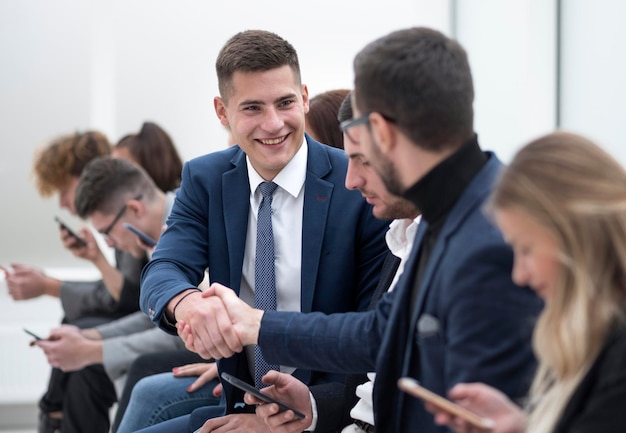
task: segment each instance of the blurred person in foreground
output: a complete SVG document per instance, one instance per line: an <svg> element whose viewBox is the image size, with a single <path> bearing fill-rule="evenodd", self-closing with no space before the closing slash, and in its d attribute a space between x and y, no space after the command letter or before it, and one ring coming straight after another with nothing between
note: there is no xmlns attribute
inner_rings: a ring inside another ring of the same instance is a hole
<svg viewBox="0 0 626 433"><path fill-rule="evenodd" d="M563 132L556 132L533 141L519 151L498 182L487 206L515 254L513 277L518 284L529 284L546 302L534 333L534 347L539 363L525 412L500 392L484 384L476 383L458 384L449 391L448 396L479 415L490 418L496 423L491 433L620 433L624 431L623 413L626 401L626 171L617 161L595 144L580 136ZM439 424L447 424L459 432L484 432L468 425L462 420L430 407Z"/></svg>

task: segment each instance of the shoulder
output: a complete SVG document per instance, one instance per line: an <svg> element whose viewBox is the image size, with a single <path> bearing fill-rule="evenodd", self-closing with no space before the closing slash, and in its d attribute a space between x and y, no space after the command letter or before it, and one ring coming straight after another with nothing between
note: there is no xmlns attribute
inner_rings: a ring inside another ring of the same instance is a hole
<svg viewBox="0 0 626 433"><path fill-rule="evenodd" d="M343 177L347 168L347 158L343 150L331 147L320 143L311 138L310 136L306 135L308 151L308 159L307 161L308 171L312 172L321 177L323 177L333 173L340 173Z"/></svg>
<svg viewBox="0 0 626 433"><path fill-rule="evenodd" d="M208 168L216 169L221 168L224 170L237 164L240 162L245 162L245 153L236 145L226 149L203 155L192 159L185 163L185 168L188 170Z"/></svg>

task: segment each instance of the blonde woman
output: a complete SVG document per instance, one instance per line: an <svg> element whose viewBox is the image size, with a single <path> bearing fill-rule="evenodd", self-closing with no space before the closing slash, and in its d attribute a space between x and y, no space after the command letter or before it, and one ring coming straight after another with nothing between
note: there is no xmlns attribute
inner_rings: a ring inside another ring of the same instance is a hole
<svg viewBox="0 0 626 433"><path fill-rule="evenodd" d="M626 431L623 415L626 404L626 176L624 168L595 144L577 135L559 132L541 138L524 147L505 170L491 197L490 210L508 242L512 245L515 255L513 278L520 285L530 285L546 302L534 333L534 347L539 363L526 410L522 411L502 394L483 384L459 384L451 389L449 397L478 414L489 417L495 422L494 433L566 433L605 433ZM479 432L462 421L430 407L438 424L448 424L457 432Z"/></svg>

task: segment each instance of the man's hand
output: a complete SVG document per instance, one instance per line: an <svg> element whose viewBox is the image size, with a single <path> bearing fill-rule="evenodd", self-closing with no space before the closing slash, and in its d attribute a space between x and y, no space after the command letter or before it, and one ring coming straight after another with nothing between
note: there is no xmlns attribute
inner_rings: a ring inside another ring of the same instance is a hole
<svg viewBox="0 0 626 433"><path fill-rule="evenodd" d="M217 378L218 372L216 362L211 362L207 363L195 363L173 368L173 375L176 377L183 377L198 376L197 380L187 387L187 391L191 393L196 391L209 382ZM219 397L222 392L222 386L220 382L213 390L213 395Z"/></svg>
<svg viewBox="0 0 626 433"><path fill-rule="evenodd" d="M263 378L263 382L271 386L264 388L260 391L274 398L305 414L305 419L297 419L292 411L287 411L279 412L279 406L273 403L265 403L247 392L243 400L248 404L257 405L256 413L270 429L272 433L299 433L310 427L312 422L312 409L309 388L305 384L289 374L282 373L271 370Z"/></svg>
<svg viewBox="0 0 626 433"><path fill-rule="evenodd" d="M207 359L213 358L220 359L242 351L245 345L256 344L263 311L254 309L250 307L238 298L232 290L222 285L215 283L204 293L193 294L184 299L178 306L176 311L177 329L187 348Z"/></svg>
<svg viewBox="0 0 626 433"><path fill-rule="evenodd" d="M232 414L221 417L210 419L199 429L199 433L224 433L228 432L235 433L270 433L270 431L260 418L252 414Z"/></svg>
<svg viewBox="0 0 626 433"><path fill-rule="evenodd" d="M79 234L86 244L81 244L77 239L70 235L68 231L61 227L59 227L60 236L64 247L70 251L74 256L94 262L105 257L100 249L92 232L87 227L83 227L79 230Z"/></svg>
<svg viewBox="0 0 626 433"><path fill-rule="evenodd" d="M102 341L89 339L82 335L81 331L78 327L71 325L63 325L52 330L47 340L37 340L33 344L39 347L44 351L49 363L53 367L58 368L65 372L79 370L89 365L102 363Z"/></svg>
<svg viewBox="0 0 626 433"><path fill-rule="evenodd" d="M505 395L497 389L481 383L469 383L467 384L458 384L449 391L448 396L458 404L480 416L491 419L494 423L493 429L479 429L473 426L463 419L453 415L431 404L425 404L426 409L435 415L435 423L439 425L447 425L458 433L522 433L526 431L526 417L523 411L517 406Z"/></svg>
<svg viewBox="0 0 626 433"><path fill-rule="evenodd" d="M6 283L11 297L15 300L23 300L35 298L45 294L58 297L60 292L61 281L45 275L43 271L32 266L15 263L11 263L11 269L1 268L5 273Z"/></svg>

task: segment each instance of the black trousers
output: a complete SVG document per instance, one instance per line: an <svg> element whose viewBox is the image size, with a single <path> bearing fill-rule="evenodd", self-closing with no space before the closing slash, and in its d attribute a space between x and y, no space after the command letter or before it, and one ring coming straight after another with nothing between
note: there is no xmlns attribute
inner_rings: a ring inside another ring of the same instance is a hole
<svg viewBox="0 0 626 433"><path fill-rule="evenodd" d="M44 413L60 411L63 415L61 426L61 433L82 433L86 432L101 433L108 433L110 426L109 410L117 400L115 388L102 365L92 365L78 371L66 373L56 368L52 369L47 391L39 402L39 408ZM82 329L92 327L111 320L111 318L99 317L93 317L76 320L73 324Z"/></svg>
<svg viewBox="0 0 626 433"><path fill-rule="evenodd" d="M125 385L120 398L112 430L113 433L117 431L130 400L133 387L140 380L145 377L155 374L167 372L171 372L173 368L188 364L194 363L207 362L195 353L185 350L177 350L146 354L139 357L134 361L129 368Z"/></svg>

